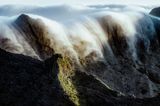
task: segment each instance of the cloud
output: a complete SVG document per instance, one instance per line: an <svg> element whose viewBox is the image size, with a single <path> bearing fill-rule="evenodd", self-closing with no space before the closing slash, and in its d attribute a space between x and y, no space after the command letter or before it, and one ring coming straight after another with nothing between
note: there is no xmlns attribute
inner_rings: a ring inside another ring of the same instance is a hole
<svg viewBox="0 0 160 106"><path fill-rule="evenodd" d="M127 4L142 5L160 5L160 4L159 0L153 0L155 1L151 0L29 0L23 1L25 0L21 1L23 0L0 0L1 4L1 5L12 4L19 4L34 5L50 5L65 4L81 4L86 5L86 4L88 5L95 4L93 5L98 4L105 4L103 3L108 4Z"/></svg>

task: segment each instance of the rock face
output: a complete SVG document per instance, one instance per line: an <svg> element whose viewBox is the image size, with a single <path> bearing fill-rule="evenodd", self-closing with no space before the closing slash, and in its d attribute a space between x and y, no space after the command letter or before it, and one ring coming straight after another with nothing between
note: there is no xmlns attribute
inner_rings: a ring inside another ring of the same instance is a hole
<svg viewBox="0 0 160 106"><path fill-rule="evenodd" d="M158 7L153 9L152 9L150 13L150 14L155 16L160 17L160 7Z"/></svg>
<svg viewBox="0 0 160 106"><path fill-rule="evenodd" d="M58 55L53 56L51 59L46 61L47 62L42 62L38 60L28 57L21 55L19 55L8 53L2 50L0 50L0 99L0 105L3 106L33 106L31 105L38 106L72 106L73 104L65 94L62 89L57 78L58 66L57 61ZM49 63L53 63L50 66ZM50 67L47 66L49 65Z"/></svg>
<svg viewBox="0 0 160 106"><path fill-rule="evenodd" d="M21 42L21 46L22 44L24 47L24 53L23 51L24 55L27 51L29 55L30 53L31 55L29 56L35 57L35 58L43 60L49 58L47 57L51 57L51 54L52 56L54 52L53 49L49 44L50 44L50 39L48 38L48 34L46 33L48 33L45 27L44 23L39 20L37 20L33 19L28 16L24 14L21 15L16 19L14 23L12 23L14 27L18 29L18 33L20 33L20 36L17 36L22 38L25 40L21 40L26 42ZM24 46L27 45L31 47L29 47L25 46L27 47Z"/></svg>
<svg viewBox="0 0 160 106"><path fill-rule="evenodd" d="M0 101L0 105L5 106L27 106L31 105L38 106L67 106L78 105L85 106L99 105L104 106L108 105L117 106L135 106L140 106L144 105L149 106L160 105L160 97L156 97L148 99L137 99L125 96L122 95L115 91L110 90L109 88L104 85L101 81L97 80L94 76L86 74L85 72L78 71L74 72L73 82L72 83L75 87L74 89L71 89L71 91L76 98L77 95L78 103L77 105L75 101L70 101L72 100L69 96L65 89L65 88L62 83L66 83L61 81L63 81L58 74L63 74L59 71L61 71L58 66L57 61L58 58L63 58L58 55L54 55L49 59L44 62L25 56L21 55L13 54L6 52L0 49ZM66 79L66 82L71 81L68 79ZM77 94L73 91L76 90Z"/></svg>

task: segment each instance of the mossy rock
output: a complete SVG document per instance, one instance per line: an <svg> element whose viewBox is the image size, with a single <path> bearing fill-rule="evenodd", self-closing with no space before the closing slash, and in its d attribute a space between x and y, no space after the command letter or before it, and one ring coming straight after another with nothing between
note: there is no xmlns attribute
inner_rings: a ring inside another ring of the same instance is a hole
<svg viewBox="0 0 160 106"><path fill-rule="evenodd" d="M75 86L74 86L72 78L75 74L74 72L75 72L74 68L74 64L73 64L71 59L68 57L63 57L58 59L59 71L58 78L62 87L73 103L77 106L81 105L79 103L78 93Z"/></svg>
<svg viewBox="0 0 160 106"><path fill-rule="evenodd" d="M82 72L84 71L78 69L75 63L68 57L64 57L59 59L58 60L59 68L59 72L58 77L61 85L66 94L67 94L72 102L77 106L85 106L89 105L102 104L107 103L106 99L104 98L111 98L111 101L113 97L117 97L118 93L111 90L103 83L94 77L95 76L89 75L85 72Z"/></svg>

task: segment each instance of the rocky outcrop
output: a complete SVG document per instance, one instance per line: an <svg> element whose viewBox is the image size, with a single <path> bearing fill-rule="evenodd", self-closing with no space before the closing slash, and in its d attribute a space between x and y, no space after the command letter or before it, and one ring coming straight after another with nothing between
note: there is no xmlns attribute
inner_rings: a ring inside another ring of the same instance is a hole
<svg viewBox="0 0 160 106"><path fill-rule="evenodd" d="M65 72L69 67L70 63L67 57L62 57L59 55L55 55L51 58L43 62L26 56L8 53L0 49L0 101L0 105L5 106L18 106L16 105L25 106L31 105L38 106L68 106L77 105L86 106L99 105L104 106L108 105L117 106L140 106L144 105L149 106L160 105L160 97L158 96L153 98L149 98L137 99L123 95L118 92L112 90L94 76L86 74L80 70L73 70L69 72Z"/></svg>
<svg viewBox="0 0 160 106"><path fill-rule="evenodd" d="M52 56L54 52L53 47L52 49L50 45L51 41L48 37L48 33L44 24L41 20L37 20L29 17L28 15L23 14L19 16L12 24L16 29L17 27L18 33L20 33L18 37L17 35L17 38L20 37L24 39L22 43L21 41L21 45L23 45L24 49L24 53L28 52L27 53L26 55L30 54L34 54L30 56L35 57L38 59L44 60ZM32 47L25 47L25 45L27 45L27 44ZM36 52L35 53L35 54L32 53ZM25 43L26 41L26 44ZM31 48L33 49L30 49Z"/></svg>
<svg viewBox="0 0 160 106"><path fill-rule="evenodd" d="M160 7L158 7L153 9L150 11L150 14L154 16L160 17Z"/></svg>
<svg viewBox="0 0 160 106"><path fill-rule="evenodd" d="M65 94L57 78L58 67L57 60L59 56L57 55L52 56L52 58L44 62L34 59L30 57L8 53L0 49L0 100L0 105L3 106L32 106L30 105L39 106L72 106L73 104Z"/></svg>

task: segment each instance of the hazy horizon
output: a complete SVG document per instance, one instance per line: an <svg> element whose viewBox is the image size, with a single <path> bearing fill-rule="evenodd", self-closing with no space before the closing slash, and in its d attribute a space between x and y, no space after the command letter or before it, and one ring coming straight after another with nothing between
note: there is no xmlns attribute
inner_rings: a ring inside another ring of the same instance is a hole
<svg viewBox="0 0 160 106"><path fill-rule="evenodd" d="M35 5L39 6L54 5L70 4L71 5L90 5L105 4L103 5L108 4L122 4L137 5L149 6L154 5L160 5L160 1L156 0L152 1L154 0L140 0L142 1L134 0L83 0L79 1L71 0L44 0L46 1L42 0L29 0L25 1L17 0L0 0L1 4L0 5L13 5L11 4L18 5Z"/></svg>

